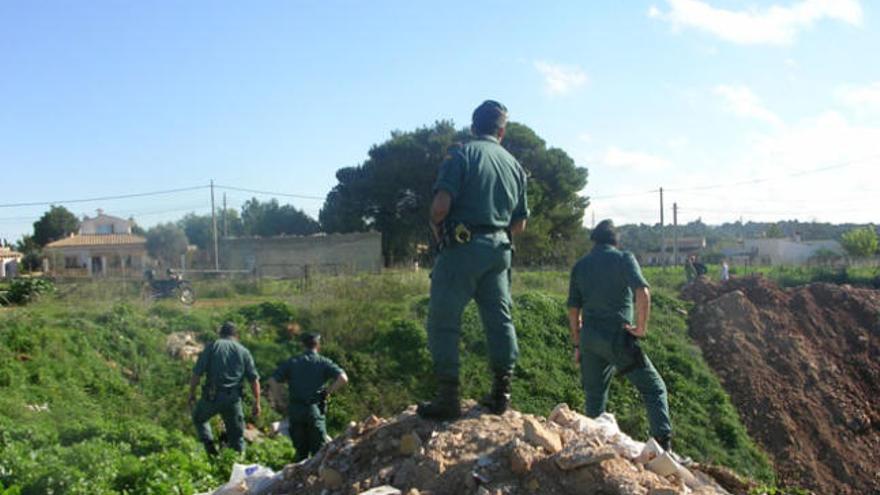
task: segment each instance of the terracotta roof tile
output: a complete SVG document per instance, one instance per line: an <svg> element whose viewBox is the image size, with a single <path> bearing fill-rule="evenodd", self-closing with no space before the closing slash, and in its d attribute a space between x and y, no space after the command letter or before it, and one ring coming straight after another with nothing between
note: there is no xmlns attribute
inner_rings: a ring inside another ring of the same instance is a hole
<svg viewBox="0 0 880 495"><path fill-rule="evenodd" d="M143 245L147 241L143 237L131 234L87 234L83 235L75 235L49 243L44 247L51 248L75 247L90 246L116 246Z"/></svg>

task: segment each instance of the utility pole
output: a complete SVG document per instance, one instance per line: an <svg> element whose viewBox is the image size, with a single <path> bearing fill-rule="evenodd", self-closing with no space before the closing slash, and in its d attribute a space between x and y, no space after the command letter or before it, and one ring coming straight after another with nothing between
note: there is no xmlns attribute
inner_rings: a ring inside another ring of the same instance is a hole
<svg viewBox="0 0 880 495"><path fill-rule="evenodd" d="M212 217L212 225L214 260L214 264L215 270L219 270L218 242L217 223L215 204L214 185L213 179L210 182L211 197Z"/></svg>
<svg viewBox="0 0 880 495"><path fill-rule="evenodd" d="M223 225L223 237L226 238L228 237L228 232L227 211L227 207L226 194L224 191L223 196L223 211L222 215Z"/></svg>
<svg viewBox="0 0 880 495"><path fill-rule="evenodd" d="M677 218L677 214L678 210L677 203L673 202L673 262L674 266L678 266L678 232L677 227L678 223Z"/></svg>
<svg viewBox="0 0 880 495"><path fill-rule="evenodd" d="M664 266L667 265L666 250L667 250L666 239L666 235L664 223L664 202L663 187L659 187L660 211L660 219L661 241L661 257L660 261Z"/></svg>

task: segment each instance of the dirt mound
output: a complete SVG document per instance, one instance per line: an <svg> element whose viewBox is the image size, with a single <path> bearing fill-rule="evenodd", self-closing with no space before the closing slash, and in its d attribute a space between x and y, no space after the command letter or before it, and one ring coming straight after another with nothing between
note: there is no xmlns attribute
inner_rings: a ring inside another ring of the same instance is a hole
<svg viewBox="0 0 880 495"><path fill-rule="evenodd" d="M685 296L699 303L690 318L690 334L699 343L708 362L720 377L751 434L773 458L781 481L789 485L807 487L821 494L880 494L880 349L880 291L819 283L784 291L764 278L742 278L721 284L700 280L685 290Z"/></svg>
<svg viewBox="0 0 880 495"><path fill-rule="evenodd" d="M321 494L401 493L412 494L602 494L606 495L717 494L728 493L702 472L684 469L665 478L647 469L643 463L632 461L642 450L643 445L620 433L611 415L592 420L570 411L564 404L556 408L550 420L511 411L502 416L486 414L471 403L466 415L456 422L442 423L423 420L416 415L414 405L396 418L388 420L371 417L361 423L351 425L347 432L328 445L315 458L285 468L282 483L274 488L274 493Z"/></svg>

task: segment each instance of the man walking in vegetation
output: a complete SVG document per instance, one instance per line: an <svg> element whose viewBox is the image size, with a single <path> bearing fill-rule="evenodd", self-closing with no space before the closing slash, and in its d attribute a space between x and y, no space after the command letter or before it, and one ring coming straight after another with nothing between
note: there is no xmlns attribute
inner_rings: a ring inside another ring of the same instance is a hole
<svg viewBox="0 0 880 495"><path fill-rule="evenodd" d="M190 383L189 403L192 410L192 417L199 438L211 456L218 453L213 437L209 421L215 415L220 414L224 424L229 447L239 452L244 452L244 416L241 403L243 383L246 379L250 384L254 397L253 415L257 417L261 414L259 377L251 353L239 343L236 327L232 322L225 322L221 327L219 333L220 337L204 349L199 356L195 365ZM196 390L203 375L207 376L201 397L196 404Z"/></svg>
<svg viewBox="0 0 880 495"><path fill-rule="evenodd" d="M516 335L511 316L510 273L513 235L525 230L528 211L526 192L526 174L515 158L500 145L507 123L507 109L500 103L488 100L473 111L471 129L476 139L452 150L438 172L430 216L430 224L440 250L432 272L427 330L437 386L433 400L419 405L418 412L422 417L443 420L460 416L459 376L459 343L462 311L472 298L476 301L487 338L490 363L494 378L491 392L482 402L492 413L501 414L509 407L512 374L518 351Z"/></svg>
<svg viewBox="0 0 880 495"><path fill-rule="evenodd" d="M319 334L307 333L301 337L301 341L306 350L302 355L291 358L284 362L274 371L271 380L288 383L289 393L288 413L289 417L289 431L296 453L295 462L301 461L317 453L327 441L326 422L326 404L328 396L347 384L348 378L345 372L331 360L319 354L321 341ZM330 380L334 380L330 386L325 387Z"/></svg>
<svg viewBox="0 0 880 495"><path fill-rule="evenodd" d="M665 450L669 450L672 431L669 412L666 387L661 377L641 348L640 341L647 333L651 302L649 287L633 254L616 249L617 235L611 220L604 220L598 224L590 236L595 245L591 252L577 262L571 272L568 302L568 315L575 360L580 364L584 391L586 396L586 415L595 418L605 412L610 382L615 372L627 378L640 392L647 410L651 434ZM635 296L636 318L633 326L633 292Z"/></svg>

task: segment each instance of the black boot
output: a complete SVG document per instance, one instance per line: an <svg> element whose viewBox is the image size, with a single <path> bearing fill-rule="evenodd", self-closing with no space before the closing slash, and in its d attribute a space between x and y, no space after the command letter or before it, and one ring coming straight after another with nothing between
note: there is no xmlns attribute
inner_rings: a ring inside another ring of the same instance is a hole
<svg viewBox="0 0 880 495"><path fill-rule="evenodd" d="M654 437L654 439L664 451L671 451L671 435L666 435L661 437Z"/></svg>
<svg viewBox="0 0 880 495"><path fill-rule="evenodd" d="M417 411L418 415L425 419L440 420L449 420L458 418L461 414L459 392L458 378L441 377L437 379L437 389L433 400L429 402L419 403Z"/></svg>
<svg viewBox="0 0 880 495"><path fill-rule="evenodd" d="M503 372L496 372L494 375L492 389L490 393L481 401L481 405L488 409L492 414L501 415L509 408L511 400L511 385L512 373L508 371Z"/></svg>
<svg viewBox="0 0 880 495"><path fill-rule="evenodd" d="M212 457L218 455L219 453L213 441L203 441L203 444L206 451L208 455Z"/></svg>

